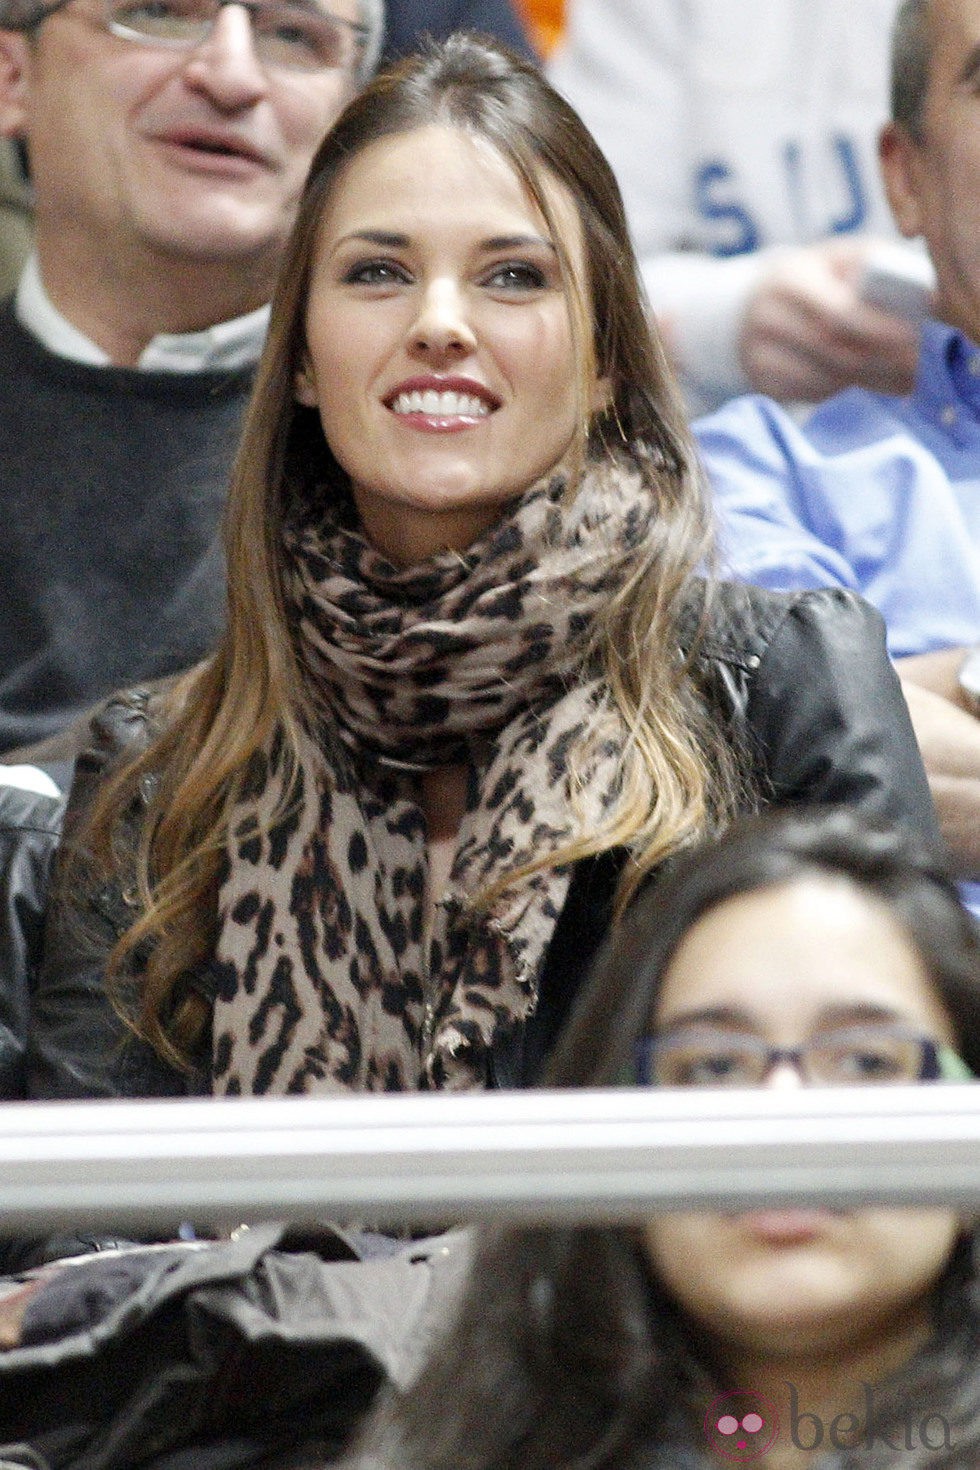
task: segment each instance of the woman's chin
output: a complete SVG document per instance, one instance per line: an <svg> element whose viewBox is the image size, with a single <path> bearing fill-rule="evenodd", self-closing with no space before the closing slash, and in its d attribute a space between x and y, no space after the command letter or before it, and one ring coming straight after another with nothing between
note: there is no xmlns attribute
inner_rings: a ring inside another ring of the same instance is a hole
<svg viewBox="0 0 980 1470"><path fill-rule="evenodd" d="M414 565L443 550L465 551L498 523L506 506L518 493L509 488L498 493L488 493L467 482L444 476L372 491L355 486L354 497L365 535L372 544L399 565Z"/></svg>
<svg viewBox="0 0 980 1470"><path fill-rule="evenodd" d="M851 1299L817 1297L811 1294L803 1298L775 1300L771 1298L739 1303L725 1319L715 1324L713 1331L729 1354L736 1357L745 1355L770 1360L837 1357L847 1356L855 1347L855 1305Z"/></svg>

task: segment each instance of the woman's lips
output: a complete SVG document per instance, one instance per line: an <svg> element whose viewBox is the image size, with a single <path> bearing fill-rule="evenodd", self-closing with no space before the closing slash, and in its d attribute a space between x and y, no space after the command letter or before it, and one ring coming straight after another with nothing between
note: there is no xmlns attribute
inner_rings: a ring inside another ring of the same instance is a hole
<svg viewBox="0 0 980 1470"><path fill-rule="evenodd" d="M755 1239L771 1245L790 1245L801 1244L826 1235L828 1231L844 1212L830 1209L771 1209L737 1215L739 1227Z"/></svg>
<svg viewBox="0 0 980 1470"><path fill-rule="evenodd" d="M413 380L399 386L385 401L387 408L401 421L414 428L429 432L451 432L470 428L486 421L499 405L497 400L479 385L464 382L450 386L446 383Z"/></svg>

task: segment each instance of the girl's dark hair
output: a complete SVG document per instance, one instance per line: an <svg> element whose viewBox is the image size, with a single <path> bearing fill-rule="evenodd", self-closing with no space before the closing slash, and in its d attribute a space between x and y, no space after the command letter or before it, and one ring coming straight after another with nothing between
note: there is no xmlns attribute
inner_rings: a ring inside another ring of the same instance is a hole
<svg viewBox="0 0 980 1470"><path fill-rule="evenodd" d="M663 980L677 946L701 916L727 899L818 874L847 879L862 891L882 901L902 923L955 1027L964 1061L980 1077L980 941L976 923L960 901L956 886L931 849L903 829L860 821L849 809L797 809L741 819L718 841L693 848L666 865L639 896L597 960L592 982L584 991L548 1068L547 1086L612 1086L655 1012Z"/></svg>
<svg viewBox="0 0 980 1470"><path fill-rule="evenodd" d="M377 1447L386 1470L653 1470L715 1463L693 1425L724 1381L722 1370L650 1273L634 1233L624 1228L520 1228L486 1231L478 1247L467 1295L457 1322L417 1385L377 1423ZM980 933L933 854L902 831L863 824L847 811L814 809L767 814L739 822L718 842L691 849L640 895L606 946L545 1079L552 1086L611 1085L649 1025L666 971L681 940L699 918L726 899L820 874L844 879L888 906L907 932L955 1026L962 1056L980 1074ZM880 1429L899 1422L909 1401L951 1423L952 1451L906 1448L873 1462L877 1470L965 1470L980 1463L980 1318L974 1236L961 1238L936 1293L936 1337L877 1399Z"/></svg>

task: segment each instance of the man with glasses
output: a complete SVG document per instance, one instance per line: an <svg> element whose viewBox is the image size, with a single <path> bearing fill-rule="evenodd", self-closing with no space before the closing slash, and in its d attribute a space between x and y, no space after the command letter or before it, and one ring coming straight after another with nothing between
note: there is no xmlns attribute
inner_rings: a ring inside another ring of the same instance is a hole
<svg viewBox="0 0 980 1470"><path fill-rule="evenodd" d="M52 735L113 688L184 668L207 651L221 623L223 579L217 529L240 420L264 334L272 284L312 153L323 133L372 67L382 38L381 0L60 0L43 7L7 0L0 37L0 132L26 144L35 196L36 243L13 300L0 307L0 480L4 518L0 579L0 751Z"/></svg>

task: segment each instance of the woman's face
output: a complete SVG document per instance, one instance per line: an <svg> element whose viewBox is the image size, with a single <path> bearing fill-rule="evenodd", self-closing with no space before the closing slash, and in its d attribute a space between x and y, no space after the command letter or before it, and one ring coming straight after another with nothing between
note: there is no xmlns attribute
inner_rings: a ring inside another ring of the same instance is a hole
<svg viewBox="0 0 980 1470"><path fill-rule="evenodd" d="M646 1227L647 1250L655 1271L689 1315L730 1353L773 1357L833 1353L907 1332L911 1340L926 1330L929 1294L950 1256L959 1228L953 1213L938 1209L834 1209L781 1207L741 1214L664 1215ZM794 1047L820 1036L833 1040L855 1025L903 1029L955 1046L952 1026L909 939L887 908L842 879L818 876L723 901L691 928L671 961L653 1021L653 1034L683 1039L707 1028L730 1038L756 1037L773 1046ZM803 1086L791 1063L774 1065L765 1083L774 1088Z"/></svg>
<svg viewBox="0 0 980 1470"><path fill-rule="evenodd" d="M307 353L296 387L299 401L318 407L327 441L347 474L367 537L396 563L408 566L448 546L462 551L497 519L502 506L563 460L577 433L579 412L569 304L551 231L510 164L488 144L451 126L428 126L370 144L342 172L325 209L314 258L306 320ZM551 180L548 195L579 282L586 278L580 222L568 191Z"/></svg>

